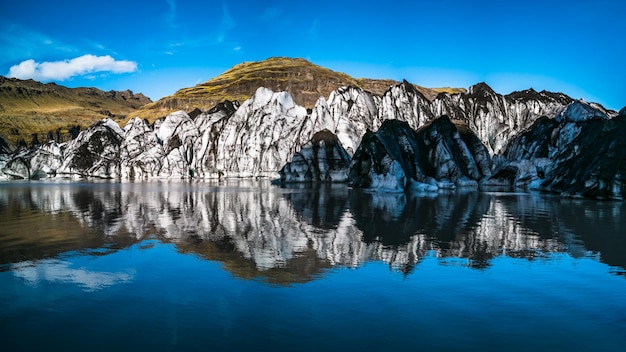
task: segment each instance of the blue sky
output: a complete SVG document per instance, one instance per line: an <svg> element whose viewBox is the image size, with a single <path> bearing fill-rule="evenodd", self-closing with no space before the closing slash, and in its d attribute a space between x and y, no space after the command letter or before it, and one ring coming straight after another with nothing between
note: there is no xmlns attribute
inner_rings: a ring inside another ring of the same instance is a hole
<svg viewBox="0 0 626 352"><path fill-rule="evenodd" d="M83 86L142 92L155 100L211 78L240 62L261 60L274 56L302 57L320 65L358 77L402 79L428 87L450 86L465 87L484 81L501 94L529 88L561 91L573 97L599 102L609 108L620 109L626 105L626 27L622 23L626 8L625 0L563 1L347 1L204 1L156 0L148 2L109 0L105 2L65 0L61 1L0 0L0 74L62 84L70 87Z"/></svg>

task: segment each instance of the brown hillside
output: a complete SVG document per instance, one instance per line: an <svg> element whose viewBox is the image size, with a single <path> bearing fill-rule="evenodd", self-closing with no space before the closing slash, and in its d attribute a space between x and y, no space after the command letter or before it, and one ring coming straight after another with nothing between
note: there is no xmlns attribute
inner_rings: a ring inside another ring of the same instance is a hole
<svg viewBox="0 0 626 352"><path fill-rule="evenodd" d="M277 57L257 62L245 62L237 65L216 77L190 88L181 89L171 96L165 97L154 103L145 106L132 114L152 121L177 110L191 111L196 108L206 110L225 100L236 100L243 102L251 96L261 86L277 91L288 91L292 96L297 104L311 109L320 96L328 97L331 92L340 87L350 85L359 87L381 96L390 86L401 83L393 80L355 79L345 74L315 65L304 59L297 59ZM432 89L416 86L419 91L430 99L434 99L438 93L442 91L463 93L464 89Z"/></svg>
<svg viewBox="0 0 626 352"><path fill-rule="evenodd" d="M141 93L135 94L130 91L110 91L106 92L95 88L69 88L52 83L44 84L36 81L8 78L0 76L0 136L4 136L6 140L15 147L21 138L30 143L34 133L40 142L45 142L51 137L62 141L69 139L69 130L76 126L83 129L97 121L107 117L119 119L124 118L140 107L152 101Z"/></svg>

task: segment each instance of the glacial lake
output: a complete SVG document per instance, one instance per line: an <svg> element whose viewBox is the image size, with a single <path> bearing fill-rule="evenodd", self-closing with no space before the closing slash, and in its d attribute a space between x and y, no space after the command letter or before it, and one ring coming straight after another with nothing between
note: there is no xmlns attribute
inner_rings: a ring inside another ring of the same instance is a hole
<svg viewBox="0 0 626 352"><path fill-rule="evenodd" d="M132 350L181 351L626 351L626 206L623 202L564 199L543 194L471 192L433 195L374 194L340 185L312 187L299 186L277 187L265 181L112 183L108 182L0 182L0 350L7 351L63 350L70 351L109 351Z"/></svg>

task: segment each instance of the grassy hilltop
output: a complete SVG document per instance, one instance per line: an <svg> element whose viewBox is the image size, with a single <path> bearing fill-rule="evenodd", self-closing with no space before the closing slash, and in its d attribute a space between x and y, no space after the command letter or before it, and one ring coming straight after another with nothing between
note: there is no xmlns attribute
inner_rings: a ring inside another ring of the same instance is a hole
<svg viewBox="0 0 626 352"><path fill-rule="evenodd" d="M334 71L314 64L304 59L276 57L256 62L245 62L234 66L220 75L205 82L192 87L180 89L174 94L144 106L132 114L152 121L178 110L190 111L196 108L206 110L225 100L237 100L242 102L251 97L258 87L262 86L275 91L288 91L294 99L295 103L308 108L312 108L319 97L323 96L327 98L332 91L340 87L349 85L360 87L380 96L392 85L401 83L393 80L369 79L355 79L346 74ZM433 99L440 92L444 91L452 93L465 91L465 89L453 88L443 88L433 89L415 86L418 90L428 98Z"/></svg>

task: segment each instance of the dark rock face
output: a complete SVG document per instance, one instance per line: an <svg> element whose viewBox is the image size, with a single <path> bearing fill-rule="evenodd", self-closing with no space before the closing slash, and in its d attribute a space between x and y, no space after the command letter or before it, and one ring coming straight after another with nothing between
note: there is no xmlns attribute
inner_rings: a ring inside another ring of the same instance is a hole
<svg viewBox="0 0 626 352"><path fill-rule="evenodd" d="M310 141L303 145L300 151L295 153L291 161L284 166L279 172L281 181L286 182L343 182L347 181L348 169L350 162L350 158L336 135L325 129L325 130L315 133Z"/></svg>
<svg viewBox="0 0 626 352"><path fill-rule="evenodd" d="M10 154L12 150L11 149L7 141L1 136L0 137L0 154Z"/></svg>
<svg viewBox="0 0 626 352"><path fill-rule="evenodd" d="M445 115L416 131L412 130L408 123L396 120L386 120L376 133L370 132L366 133L360 146L355 153L350 166L349 181L353 186L398 191L409 188L426 191L435 191L440 188L453 188L457 185L462 186L478 186L477 182L489 174L491 162L487 148L466 128L459 128Z"/></svg>
<svg viewBox="0 0 626 352"><path fill-rule="evenodd" d="M504 153L509 163L503 168L517 167L517 172L513 181L515 186L523 186L558 193L564 196L577 196L597 198L623 198L625 194L626 174L626 155L623 151L626 147L626 114L621 114L611 120L602 110L580 101L569 105L565 111L554 119L543 118L536 121L532 127L512 140Z"/></svg>

